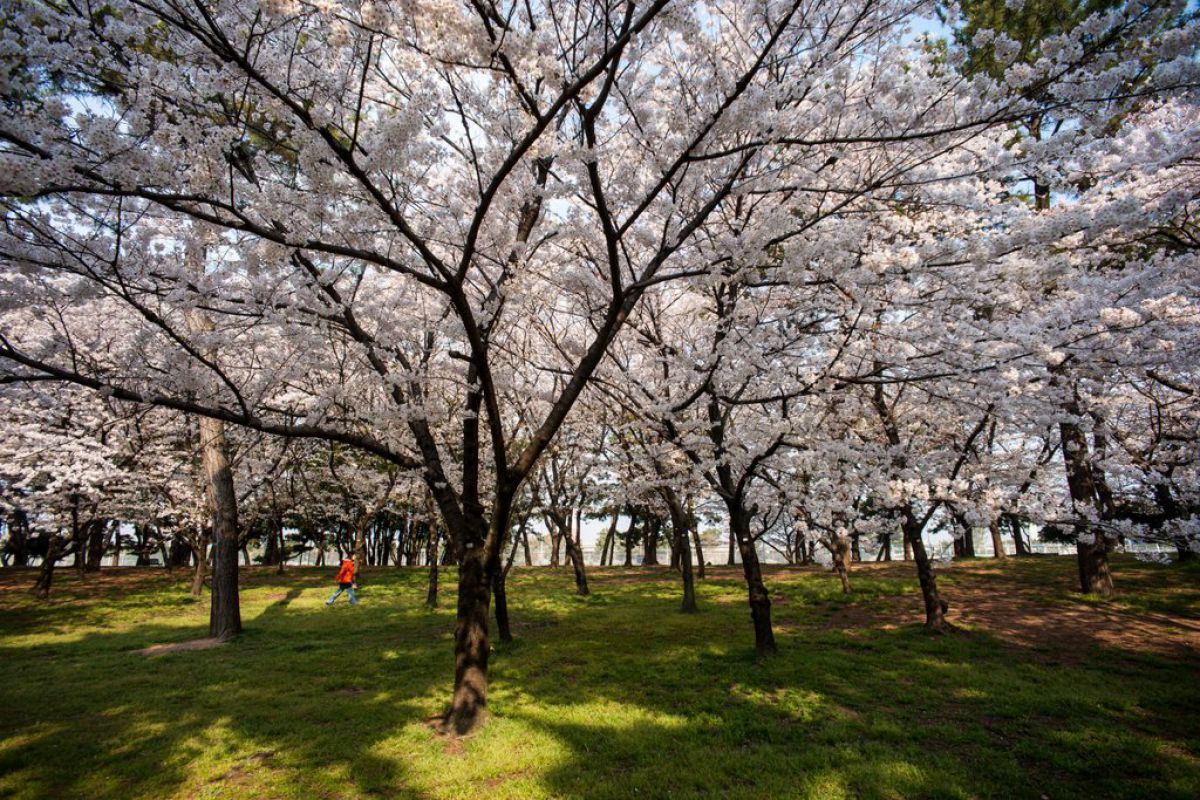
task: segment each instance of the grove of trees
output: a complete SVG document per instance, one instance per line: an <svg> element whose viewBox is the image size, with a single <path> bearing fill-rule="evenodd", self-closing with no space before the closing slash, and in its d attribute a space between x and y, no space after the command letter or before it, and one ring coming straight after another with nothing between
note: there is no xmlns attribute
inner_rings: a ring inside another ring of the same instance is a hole
<svg viewBox="0 0 1200 800"><path fill-rule="evenodd" d="M363 564L431 564L430 603L437 603L437 565L457 564L454 688L444 727L465 734L485 718L493 596L502 637L509 636L503 581L537 526L573 567L578 592L589 592L581 536L588 519L603 527L601 563L668 561L680 573L684 612L696 609L694 582L727 554L704 550L701 527L724 525L744 576L757 653L775 652L770 593L759 559L768 545L798 564L828 551L847 591L855 552L911 553L930 630L949 626L927 534L943 529L969 557L975 529L1021 554L1033 529L1075 544L1082 592L1115 592L1107 554L1133 540L1166 544L1183 560L1200 553L1200 105L1199 25L1187 2L829 0L493 2L489 0L115 0L101 4L15 0L0 9L0 488L11 563L42 557L37 591L49 595L55 562L72 551L84 572L125 539L141 558L194 564L198 594L211 559L212 637L239 633L238 566L253 541L272 565L297 552L356 552Z"/></svg>

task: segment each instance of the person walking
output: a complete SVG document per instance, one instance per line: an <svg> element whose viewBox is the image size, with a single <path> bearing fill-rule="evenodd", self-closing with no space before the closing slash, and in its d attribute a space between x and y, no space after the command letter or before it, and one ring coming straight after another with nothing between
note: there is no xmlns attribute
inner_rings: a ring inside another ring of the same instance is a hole
<svg viewBox="0 0 1200 800"><path fill-rule="evenodd" d="M327 601L326 605L331 606L342 592L347 592L349 599L349 604L354 605L358 603L355 593L356 584L355 580L356 568L355 557L351 555L343 561L335 579L340 586Z"/></svg>

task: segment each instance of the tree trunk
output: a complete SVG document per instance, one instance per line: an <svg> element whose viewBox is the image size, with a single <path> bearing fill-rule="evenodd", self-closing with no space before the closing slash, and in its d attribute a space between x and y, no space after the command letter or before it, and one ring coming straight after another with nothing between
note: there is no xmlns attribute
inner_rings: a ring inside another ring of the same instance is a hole
<svg viewBox="0 0 1200 800"><path fill-rule="evenodd" d="M858 533L854 533L849 536L850 544L851 561L857 563L862 561L860 542L860 536Z"/></svg>
<svg viewBox="0 0 1200 800"><path fill-rule="evenodd" d="M1011 536L1014 542L1014 553L1018 556L1026 556L1031 555L1031 550L1025 538L1023 531L1023 525L1019 517L1013 514L1007 514L1002 517L1009 527Z"/></svg>
<svg viewBox="0 0 1200 800"><path fill-rule="evenodd" d="M735 547L738 545L735 538L731 531L729 538L727 566L733 566L736 564L735 555Z"/></svg>
<svg viewBox="0 0 1200 800"><path fill-rule="evenodd" d="M559 554L561 543L561 533L554 529L549 532L551 541L551 551L549 565L552 569L560 566L560 561Z"/></svg>
<svg viewBox="0 0 1200 800"><path fill-rule="evenodd" d="M730 536L737 543L748 591L748 597L755 634L755 644L756 654L761 657L776 653L778 649L774 638L770 614L771 601L763 580L761 567L750 531L747 513L736 500L726 500L730 518Z"/></svg>
<svg viewBox="0 0 1200 800"><path fill-rule="evenodd" d="M882 534L879 541L880 547L880 552L877 561L892 562L891 542L892 542L891 534Z"/></svg>
<svg viewBox="0 0 1200 800"><path fill-rule="evenodd" d="M439 562L438 553L439 535L434 527L430 526L431 531L428 548L429 574L427 593L425 604L431 610L438 608L438 578Z"/></svg>
<svg viewBox="0 0 1200 800"><path fill-rule="evenodd" d="M646 527L645 531L643 553L643 566L650 565L658 565L657 547L659 536L661 529L661 521L657 518L652 518Z"/></svg>
<svg viewBox="0 0 1200 800"><path fill-rule="evenodd" d="M101 520L92 520L85 528L87 533L86 540L86 552L85 571L90 573L100 571L109 533L107 521Z"/></svg>
<svg viewBox="0 0 1200 800"><path fill-rule="evenodd" d="M1077 516L1099 515L1100 510L1094 480L1094 474L1089 464L1087 440L1079 426L1072 422L1061 422L1060 430L1064 462L1071 499ZM1077 559L1081 592L1109 597L1113 592L1113 584L1107 556L1107 541L1102 531L1081 521L1075 525L1077 540ZM1071 400L1064 409L1075 417L1079 415L1077 401Z"/></svg>
<svg viewBox="0 0 1200 800"><path fill-rule="evenodd" d="M460 567L455 638L455 680L451 706L443 721L444 730L463 736L476 729L485 720L487 703L489 644L488 619L491 581L488 573L487 554L481 546L466 548Z"/></svg>
<svg viewBox="0 0 1200 800"><path fill-rule="evenodd" d="M526 566L532 566L533 562L527 527L523 526L522 529L522 541L524 560Z"/></svg>
<svg viewBox="0 0 1200 800"><path fill-rule="evenodd" d="M632 567L632 558L633 544L635 537L636 525L637 521L636 516L631 514L630 522L630 526L625 535L624 540L625 550L624 567Z"/></svg>
<svg viewBox="0 0 1200 800"><path fill-rule="evenodd" d="M49 600L55 567L61 553L62 545L60 537L56 535L51 535L47 547L47 552L43 560L33 591L37 599Z"/></svg>
<svg viewBox="0 0 1200 800"><path fill-rule="evenodd" d="M909 506L903 510L903 521L902 526L906 542L910 545L916 564L925 609L926 619L925 625L928 629L939 632L945 631L949 627L944 616L948 609L948 603L941 598L936 583L936 577L922 538L923 526Z"/></svg>
<svg viewBox="0 0 1200 800"><path fill-rule="evenodd" d="M202 417L199 421L203 467L205 472L209 505L213 521L213 565L209 636L227 642L241 632L238 578L238 560L239 538L236 497L222 421Z"/></svg>
<svg viewBox="0 0 1200 800"><path fill-rule="evenodd" d="M913 556L912 546L907 536L902 533L903 555L903 561L913 561Z"/></svg>
<svg viewBox="0 0 1200 800"><path fill-rule="evenodd" d="M523 519L513 537L512 546L504 568L493 571L493 593L495 604L495 615L497 623L498 636L502 642L509 642L513 641L507 604L506 585L507 576L514 562L518 545L524 538L527 520Z"/></svg>
<svg viewBox="0 0 1200 800"><path fill-rule="evenodd" d="M555 519L560 524L561 538L565 544L566 552L573 569L577 596L587 596L590 592L588 585L581 547L576 537L580 534L577 530L573 535L569 516Z"/></svg>
<svg viewBox="0 0 1200 800"><path fill-rule="evenodd" d="M611 564L612 558L612 554L615 550L615 536L619 520L619 512L614 512L612 521L604 538L601 553L600 566L606 566Z"/></svg>
<svg viewBox="0 0 1200 800"><path fill-rule="evenodd" d="M998 559L1002 559L1006 558L1003 540L998 520L993 520L988 527L990 533L994 551L994 558Z"/></svg>
<svg viewBox="0 0 1200 800"><path fill-rule="evenodd" d="M705 580L705 559L698 524L692 524L691 530L696 556L696 576L701 580Z"/></svg>
<svg viewBox="0 0 1200 800"><path fill-rule="evenodd" d="M682 578L683 592L681 613L696 613L698 609L695 592L690 543L693 521L685 510L674 490L665 486L660 490L670 513L675 552Z"/></svg>

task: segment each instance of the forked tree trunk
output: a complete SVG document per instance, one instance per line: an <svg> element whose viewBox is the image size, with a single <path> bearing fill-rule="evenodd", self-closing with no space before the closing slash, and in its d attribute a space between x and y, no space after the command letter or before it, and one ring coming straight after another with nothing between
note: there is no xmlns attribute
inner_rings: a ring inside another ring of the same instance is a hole
<svg viewBox="0 0 1200 800"><path fill-rule="evenodd" d="M879 541L880 551L875 561L892 562L891 541L891 534L882 534Z"/></svg>
<svg viewBox="0 0 1200 800"><path fill-rule="evenodd" d="M906 542L910 544L916 565L926 616L925 626L930 630L940 632L945 631L949 626L945 618L949 604L941 598L937 586L936 577L922 538L923 525L916 517L911 508L906 507L903 512L902 526Z"/></svg>
<svg viewBox="0 0 1200 800"><path fill-rule="evenodd" d="M750 531L748 515L738 502L726 500L730 518L730 535L736 541L748 590L748 597L755 634L755 648L757 656L762 657L776 653L778 649L774 638L771 620L771 600L763 580L761 567Z"/></svg>

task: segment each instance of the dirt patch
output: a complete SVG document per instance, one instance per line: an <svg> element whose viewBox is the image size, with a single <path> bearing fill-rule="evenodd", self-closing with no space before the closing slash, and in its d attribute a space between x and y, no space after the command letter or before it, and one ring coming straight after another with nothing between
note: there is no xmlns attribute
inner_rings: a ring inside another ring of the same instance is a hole
<svg viewBox="0 0 1200 800"><path fill-rule="evenodd" d="M353 686L331 690L333 694L341 696L358 696L367 693L369 690L365 688Z"/></svg>
<svg viewBox="0 0 1200 800"><path fill-rule="evenodd" d="M1056 661L1075 662L1093 647L1098 646L1200 661L1200 625L1196 621L1161 614L1137 612L1111 604L1091 604L1068 596L1050 601L1045 600L1046 586L1005 579L995 568L975 566L941 570L949 579L938 589L950 605L947 620L953 624L982 631ZM924 616L919 594L914 593L896 597L878 598L867 603L842 606L820 624L827 629L854 630L870 628L886 630L923 623ZM884 570L870 570L873 577Z"/></svg>
<svg viewBox="0 0 1200 800"><path fill-rule="evenodd" d="M203 638L181 642L155 645L131 652L145 656L153 656L169 653L214 649L227 643L217 638Z"/></svg>

